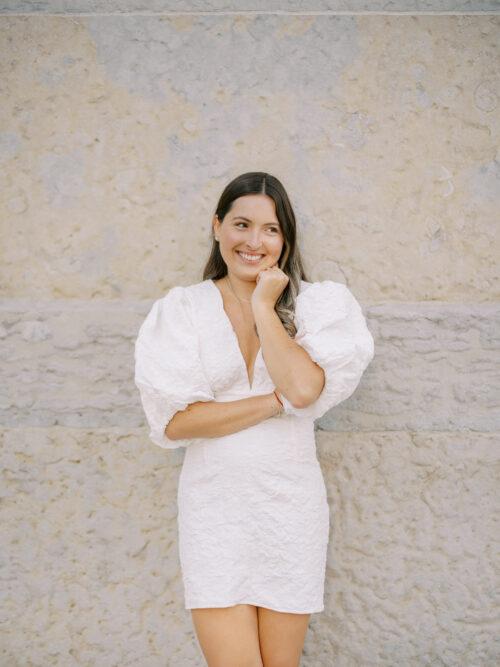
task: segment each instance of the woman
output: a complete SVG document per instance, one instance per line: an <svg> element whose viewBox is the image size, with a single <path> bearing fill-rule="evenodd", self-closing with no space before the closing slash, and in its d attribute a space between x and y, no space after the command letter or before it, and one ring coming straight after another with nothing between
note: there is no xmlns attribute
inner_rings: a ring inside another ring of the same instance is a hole
<svg viewBox="0 0 500 667"><path fill-rule="evenodd" d="M201 282L188 286L176 286L155 302L140 329L135 347L136 380L154 444L167 449L186 447L178 488L179 553L183 579L186 609L190 609L200 645L209 667L298 665L311 613L322 611L329 524L329 509L324 481L316 454L314 420L352 395L374 354L374 343L358 302L345 285L329 280L310 283L306 279L296 241L296 222L288 196L279 180L263 172L244 173L227 185L219 200L212 223L213 233L212 249Z"/></svg>

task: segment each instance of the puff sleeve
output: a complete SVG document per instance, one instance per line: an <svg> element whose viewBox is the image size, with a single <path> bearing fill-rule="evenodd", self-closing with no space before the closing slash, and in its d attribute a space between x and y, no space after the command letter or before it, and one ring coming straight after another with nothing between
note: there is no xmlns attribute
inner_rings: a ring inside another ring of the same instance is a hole
<svg viewBox="0 0 500 667"><path fill-rule="evenodd" d="M294 340L304 348L310 356L325 371L325 384L321 394L314 403L305 408L296 408L282 395L285 413L315 419L320 417L333 407L350 397L356 389L365 370L374 357L374 340L368 328L360 305L347 287L343 284L328 280L313 283L299 294L296 300L295 317L297 332Z"/></svg>
<svg viewBox="0 0 500 667"><path fill-rule="evenodd" d="M165 433L165 428L177 411L182 411L193 402L215 400L200 360L197 335L192 319L186 288L181 286L175 286L163 297L155 301L140 328L135 344L135 384L139 391L142 404L150 430L149 436L153 443L165 449L173 449L187 446L198 439L170 440Z"/></svg>

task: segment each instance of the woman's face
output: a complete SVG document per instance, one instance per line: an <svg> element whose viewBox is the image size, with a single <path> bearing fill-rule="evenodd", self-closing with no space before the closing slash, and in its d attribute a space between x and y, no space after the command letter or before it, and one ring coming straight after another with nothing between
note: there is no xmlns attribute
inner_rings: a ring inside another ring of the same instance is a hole
<svg viewBox="0 0 500 667"><path fill-rule="evenodd" d="M214 233L219 239L220 252L228 268L228 274L232 273L243 279L255 281L259 272L274 265L279 260L284 244L284 237L276 214L274 201L268 196L263 194L252 194L240 197L234 201L230 211L226 215L222 223L214 216ZM247 253L258 258L248 261L239 253Z"/></svg>

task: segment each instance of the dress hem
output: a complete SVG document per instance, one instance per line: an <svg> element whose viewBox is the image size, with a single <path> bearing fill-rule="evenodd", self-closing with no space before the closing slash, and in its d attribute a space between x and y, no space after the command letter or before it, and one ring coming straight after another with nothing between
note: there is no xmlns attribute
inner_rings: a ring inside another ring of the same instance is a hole
<svg viewBox="0 0 500 667"><path fill-rule="evenodd" d="M240 604L248 604L269 609L275 611L285 613L308 614L324 612L324 605L319 608L308 610L286 609L282 607L272 606L268 604L253 600L242 600L237 602L222 602L200 603L185 603L185 609L188 610L200 608L225 608L234 606Z"/></svg>

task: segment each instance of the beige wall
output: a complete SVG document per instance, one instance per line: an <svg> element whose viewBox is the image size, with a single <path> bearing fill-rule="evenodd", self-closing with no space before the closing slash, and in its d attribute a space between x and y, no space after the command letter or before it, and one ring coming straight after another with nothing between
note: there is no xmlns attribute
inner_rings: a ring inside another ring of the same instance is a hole
<svg viewBox="0 0 500 667"><path fill-rule="evenodd" d="M2 389L0 436L3 454L2 665L192 666L203 665L183 596L177 550L176 491L183 450L164 451L150 443L133 377L133 341L151 303L173 285L197 282L207 256L211 214L223 186L240 172L263 169L279 177L290 193L300 228L300 241L309 278L346 282L362 304L375 339L375 357L354 396L318 422L318 452L330 499L331 527L324 614L313 614L302 663L304 667L410 666L437 665L489 667L500 662L495 554L498 550L498 344L500 159L498 114L500 19L495 2L390 3L409 14L381 13L385 3L338 2L240 3L268 13L238 11L239 4L157 2L0 2L1 77L0 206Z"/></svg>

